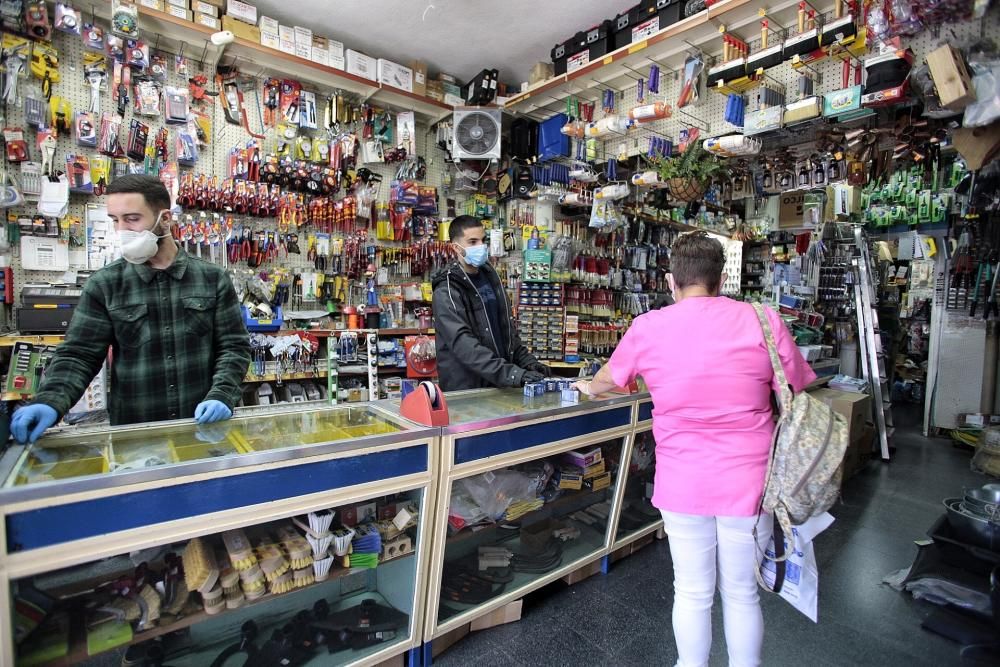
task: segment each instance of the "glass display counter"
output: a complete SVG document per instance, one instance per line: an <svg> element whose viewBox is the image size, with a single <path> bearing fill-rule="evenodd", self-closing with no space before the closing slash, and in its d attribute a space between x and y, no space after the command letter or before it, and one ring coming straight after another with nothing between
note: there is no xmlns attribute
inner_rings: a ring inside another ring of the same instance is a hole
<svg viewBox="0 0 1000 667"><path fill-rule="evenodd" d="M431 640L606 555L612 543L623 487L618 483L624 462L629 461L636 402L645 395L611 394L591 400L581 396L579 404L563 403L558 392L526 398L519 389L488 389L446 394L450 424L442 428L437 502L434 522L424 651L430 651Z"/></svg>
<svg viewBox="0 0 1000 667"><path fill-rule="evenodd" d="M0 665L45 665L84 664L115 649L133 656L163 656L170 665L210 665L228 651L257 655L263 664L335 665L375 664L417 647L421 643L424 579L428 560L433 456L440 430L415 426L374 405L298 410L264 411L201 428L190 421L131 427L65 429L28 446L11 447L0 460L0 508L7 528L0 560L0 603L12 611L0 635Z"/></svg>

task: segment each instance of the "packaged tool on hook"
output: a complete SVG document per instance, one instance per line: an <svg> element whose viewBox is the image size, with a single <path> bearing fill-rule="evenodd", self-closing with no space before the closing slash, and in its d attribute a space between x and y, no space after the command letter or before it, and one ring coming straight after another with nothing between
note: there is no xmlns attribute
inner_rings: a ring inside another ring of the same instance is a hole
<svg viewBox="0 0 1000 667"><path fill-rule="evenodd" d="M79 146L97 147L97 135L96 120L94 114L89 111L80 111L76 113L74 124L74 131L76 142Z"/></svg>
<svg viewBox="0 0 1000 667"><path fill-rule="evenodd" d="M46 2L43 1L39 2L28 2L25 6L25 20L28 33L34 38L46 41L51 40L51 30L52 28L49 17Z"/></svg>
<svg viewBox="0 0 1000 667"><path fill-rule="evenodd" d="M85 48L96 51L105 52L105 33L103 27L90 22L84 24L82 33L83 43Z"/></svg>
<svg viewBox="0 0 1000 667"><path fill-rule="evenodd" d="M146 146L148 140L149 126L136 119L131 119L126 153L128 157L134 160L143 160L145 156Z"/></svg>
<svg viewBox="0 0 1000 667"><path fill-rule="evenodd" d="M137 38L139 33L138 16L138 7L129 0L112 0L112 11L111 26L112 32L125 38Z"/></svg>
<svg viewBox="0 0 1000 667"><path fill-rule="evenodd" d="M58 2L55 5L55 16L54 27L63 32L74 35L81 35L81 13L66 3Z"/></svg>

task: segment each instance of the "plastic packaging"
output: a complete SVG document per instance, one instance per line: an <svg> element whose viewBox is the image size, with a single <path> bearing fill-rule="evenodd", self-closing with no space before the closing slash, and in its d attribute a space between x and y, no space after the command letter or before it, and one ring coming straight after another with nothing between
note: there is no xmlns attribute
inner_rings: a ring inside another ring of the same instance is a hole
<svg viewBox="0 0 1000 667"><path fill-rule="evenodd" d="M1000 61L970 62L973 75L972 82L976 92L977 101L966 107L963 122L964 127L982 127L990 124L1000 117Z"/></svg>
<svg viewBox="0 0 1000 667"><path fill-rule="evenodd" d="M587 138L598 138L610 134L624 134L632 124L629 120L617 115L612 115L595 122L588 123L585 132Z"/></svg>
<svg viewBox="0 0 1000 667"><path fill-rule="evenodd" d="M480 510L493 519L501 518L512 502L532 500L536 497L536 481L523 473L512 470L499 470L488 472L458 481L455 485L460 494L463 490ZM453 491L453 502L456 495Z"/></svg>
<svg viewBox="0 0 1000 667"><path fill-rule="evenodd" d="M669 118L672 114L671 106L663 102L654 102L654 103L637 106L629 111L629 118L637 122L649 122L661 119Z"/></svg>

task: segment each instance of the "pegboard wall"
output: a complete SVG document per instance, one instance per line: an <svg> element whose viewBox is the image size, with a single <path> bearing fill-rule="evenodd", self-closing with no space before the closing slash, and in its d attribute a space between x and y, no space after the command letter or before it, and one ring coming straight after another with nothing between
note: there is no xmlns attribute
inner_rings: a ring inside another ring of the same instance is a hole
<svg viewBox="0 0 1000 667"><path fill-rule="evenodd" d="M62 226L49 225L71 249L69 272L29 270L23 269L18 243L12 243L10 253L0 256L13 269L16 294L25 283L56 283L73 280L75 272L101 268L87 265L87 253L79 244L84 237L88 205L104 207L105 197L70 192L69 210ZM200 147L198 160L194 166L179 166L178 173L217 175L221 181L227 176L230 149L245 146L251 138L241 125L227 124L220 100L210 97L210 102L200 106L211 118L212 130L207 145ZM67 100L74 114L89 107L91 91L84 74L84 53L91 53L79 35L53 31L51 44L59 53L59 82L52 84L52 96ZM255 133L264 130L264 153L272 152L278 143L275 128L264 128L262 120L262 86L268 75L253 63L223 55L219 65L236 66L244 83L243 93L248 125ZM464 193L445 193L446 153L437 146L435 132L428 127L428 119L417 116L415 130L416 155L425 158L426 176L420 184L438 187L440 217L446 213L445 196L458 198L460 209ZM41 153L35 140L35 128L26 126L25 98L43 99L41 81L26 71L19 83L19 100L3 109L4 126L24 128L31 162L41 163ZM203 73L208 79L207 90L216 91L215 70L203 69L198 60L199 54L187 51L188 74L179 73L175 65L175 54L158 48L156 36L144 33L140 18L140 35L153 53L163 53L167 64L164 85L188 89L188 77ZM176 140L178 125L165 125L163 117L136 116L132 103L134 92L129 91L130 101L122 122L120 140L124 147L131 119L137 118L148 126L151 144L162 126L168 129L168 160L177 161ZM306 257L307 237L313 230L308 226L299 229L301 254L283 257L261 268L286 267L291 273L316 270ZM71 132L58 135L55 163L59 171L65 171L65 155L80 154L92 158L99 155L98 148L78 146ZM391 183L400 164L369 163L362 165L382 176L376 201L388 203ZM245 229L277 231L277 219L233 215L234 230ZM36 198L8 210L8 222L37 215ZM107 85L102 89L100 99L101 113L117 114L111 91L111 65L109 60ZM304 83L302 88L316 93L318 111L322 113L327 94L338 92L336 88L323 89ZM229 268L238 286L241 279L260 273L261 269L249 269L244 265ZM4 167L12 177L20 179L21 165L7 163L3 153ZM314 137L326 136L325 130L299 130ZM129 165L133 172L143 173L143 162L133 162ZM400 246L404 243L379 240L376 244L383 247ZM391 282L420 282L420 275ZM8 241L6 226L0 226L0 240ZM215 258L220 264L226 247L222 244ZM201 258L210 260L212 253L205 247ZM361 102L355 96L344 94L349 103ZM362 285L352 288L355 295L363 293ZM81 221L81 226L64 224L73 219ZM108 24L99 18L95 22L107 30ZM333 197L340 198L346 195L342 187ZM407 108L386 109L394 115ZM195 247L189 244L187 249L196 257ZM8 322L6 330L15 329L14 323ZM94 20L84 12L84 21ZM398 142L394 121L393 138ZM311 308L307 299L301 307ZM196 219L199 211L190 211ZM99 127L101 114L96 114Z"/></svg>
<svg viewBox="0 0 1000 667"><path fill-rule="evenodd" d="M682 77L680 71L671 72L660 65L659 93L654 94L646 90L642 103L637 100L638 78L648 81L648 70L635 70L630 76L635 82L621 89L611 89L594 81L590 93L578 96L581 102L595 102L595 121L600 118L602 96L607 89L615 92L615 114L624 114L637 105L662 101L674 108L672 117L631 127L624 136L614 136L603 143L600 159L626 154L630 156L647 154L650 137L667 138L677 144L680 131L697 126L701 131L700 138L742 133L742 129L725 121L727 95L702 88L697 102L678 109L677 103L681 90ZM981 20L948 24L935 31L928 30L904 39L904 45L915 51L915 66L922 64L926 54L945 43L957 45L970 44L983 38L1000 40L1000 13L994 8ZM814 79L813 94L820 95L853 85L853 71L850 81L844 86L842 60L828 58L801 70ZM766 71L762 85L785 89L786 103L797 100L798 79L802 75L788 61ZM811 152L812 145L808 137L797 138L795 134L786 134L780 137L767 135L767 149L790 144L794 151ZM732 32L749 43L751 55L761 43L759 26L755 23ZM716 53L691 48L688 55L700 56L705 64L703 78L720 57ZM755 89L743 94L747 111L753 110ZM772 30L771 45L779 43ZM721 35L717 45L721 52ZM869 50L874 40L868 39ZM827 22L833 17L825 14Z"/></svg>

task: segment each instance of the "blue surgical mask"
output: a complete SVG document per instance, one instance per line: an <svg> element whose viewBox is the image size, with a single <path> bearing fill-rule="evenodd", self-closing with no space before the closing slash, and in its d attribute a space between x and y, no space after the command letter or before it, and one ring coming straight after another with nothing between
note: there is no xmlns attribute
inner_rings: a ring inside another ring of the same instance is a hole
<svg viewBox="0 0 1000 667"><path fill-rule="evenodd" d="M483 244L463 248L464 250L464 259L470 266L477 267L481 267L487 262L489 255L489 250L488 246Z"/></svg>

